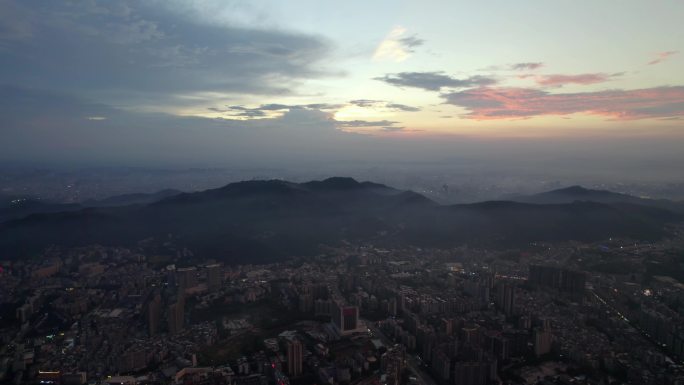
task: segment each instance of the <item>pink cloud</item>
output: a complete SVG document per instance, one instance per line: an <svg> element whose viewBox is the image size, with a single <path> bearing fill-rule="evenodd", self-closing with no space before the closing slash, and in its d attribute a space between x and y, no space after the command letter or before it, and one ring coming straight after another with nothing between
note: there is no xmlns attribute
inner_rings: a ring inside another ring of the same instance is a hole
<svg viewBox="0 0 684 385"><path fill-rule="evenodd" d="M662 52L658 53L656 59L653 60L647 63L647 65L654 65L662 62L668 59L672 56L678 53L680 51L664 51L666 52Z"/></svg>
<svg viewBox="0 0 684 385"><path fill-rule="evenodd" d="M575 84L586 85L600 83L608 81L614 76L612 75L601 73L586 73L588 74L566 75L560 74L544 75L536 77L536 81L539 85L548 86L562 86L566 84Z"/></svg>
<svg viewBox="0 0 684 385"><path fill-rule="evenodd" d="M550 93L542 90L527 88L493 87L480 87L457 92L442 94L447 103L465 108L469 112L464 116L470 119L481 120L527 118L548 115L566 115L580 113L605 116L615 120L628 120L684 116L684 86L673 86L631 90L613 90L577 93Z"/></svg>

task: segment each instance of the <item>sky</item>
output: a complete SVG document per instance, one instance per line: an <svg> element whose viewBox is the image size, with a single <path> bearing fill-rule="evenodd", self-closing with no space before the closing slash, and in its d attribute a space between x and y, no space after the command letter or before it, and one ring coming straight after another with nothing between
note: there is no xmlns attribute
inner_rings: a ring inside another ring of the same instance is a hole
<svg viewBox="0 0 684 385"><path fill-rule="evenodd" d="M460 1L141 1L0 1L0 161L50 164L201 165L272 165L351 161L384 162L457 162L461 159L501 162L521 161L541 167L551 161L570 164L614 165L624 173L677 175L684 162L684 13L684 1L535 0L470 2Z"/></svg>

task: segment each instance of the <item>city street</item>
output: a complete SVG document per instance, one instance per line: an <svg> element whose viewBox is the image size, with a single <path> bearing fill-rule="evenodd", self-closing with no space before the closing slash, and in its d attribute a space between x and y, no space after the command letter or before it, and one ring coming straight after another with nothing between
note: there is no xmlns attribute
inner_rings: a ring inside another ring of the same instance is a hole
<svg viewBox="0 0 684 385"><path fill-rule="evenodd" d="M429 385L437 385L437 384L428 373L423 370L420 366L420 364L414 355L407 354L406 362L408 369L413 373L411 374L419 380L420 384ZM368 320L363 320L374 335L375 336L380 339L383 344L389 348L395 344L380 330L380 329L376 327L374 323Z"/></svg>

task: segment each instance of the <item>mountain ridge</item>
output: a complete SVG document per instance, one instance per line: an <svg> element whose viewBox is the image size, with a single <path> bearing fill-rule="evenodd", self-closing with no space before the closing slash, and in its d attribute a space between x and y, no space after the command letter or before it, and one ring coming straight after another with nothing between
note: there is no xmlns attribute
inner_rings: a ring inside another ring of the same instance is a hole
<svg viewBox="0 0 684 385"><path fill-rule="evenodd" d="M591 241L615 236L649 239L663 237L665 224L682 220L682 215L667 209L625 202L608 203L585 201L543 204L514 201L492 201L470 204L440 205L419 194L371 182L359 182L351 178L337 178L299 183L277 180L236 182L214 189L197 192L176 194L151 203L109 207L94 207L68 212L35 214L0 224L0 249L12 258L34 255L47 246L53 244L71 246L92 244L133 245L144 239L165 239L170 236L181 245L196 251L198 255L220 259L228 263L273 260L316 253L320 244L335 244L344 240L380 244L399 244L441 247L449 247L465 244L522 244L534 241L578 240Z"/></svg>
<svg viewBox="0 0 684 385"><path fill-rule="evenodd" d="M638 197L632 195L605 190L597 189L591 189L578 185L573 185L567 187L529 195L511 196L508 200L519 202L541 204L566 203L570 203L574 201L587 201L612 204L623 203L628 203L661 208L684 214L684 202L675 201L664 199L654 199Z"/></svg>

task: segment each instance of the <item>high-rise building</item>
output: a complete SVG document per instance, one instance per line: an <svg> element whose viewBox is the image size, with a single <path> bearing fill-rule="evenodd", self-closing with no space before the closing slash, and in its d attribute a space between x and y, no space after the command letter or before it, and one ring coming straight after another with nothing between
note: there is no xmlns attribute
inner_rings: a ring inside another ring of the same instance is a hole
<svg viewBox="0 0 684 385"><path fill-rule="evenodd" d="M443 329L444 333L448 336L450 336L454 335L456 321L452 318L443 318L442 321Z"/></svg>
<svg viewBox="0 0 684 385"><path fill-rule="evenodd" d="M188 267L186 268L180 268L176 270L176 282L180 288L185 289L193 288L198 285L197 275L197 271L196 267Z"/></svg>
<svg viewBox="0 0 684 385"><path fill-rule="evenodd" d="M406 348L402 345L396 345L388 349L381 357L381 371L384 373L385 379L384 383L390 385L400 385L403 371L406 369Z"/></svg>
<svg viewBox="0 0 684 385"><path fill-rule="evenodd" d="M358 326L359 312L359 308L356 306L345 306L338 302L334 302L332 308L332 321L335 326L341 335L344 335L360 331Z"/></svg>
<svg viewBox="0 0 684 385"><path fill-rule="evenodd" d="M317 283L319 284L315 284L311 285L310 291L314 298L315 299L328 299L329 293L327 285L324 283Z"/></svg>
<svg viewBox="0 0 684 385"><path fill-rule="evenodd" d="M519 357L528 354L528 343L530 339L530 335L527 331L517 330L509 330L503 333L503 335L508 341L508 352L511 357Z"/></svg>
<svg viewBox="0 0 684 385"><path fill-rule="evenodd" d="M161 319L161 314L162 306L161 295L158 293L154 293L151 299L148 303L147 315L148 323L148 331L150 336L155 336L158 332Z"/></svg>
<svg viewBox="0 0 684 385"><path fill-rule="evenodd" d="M484 341L483 346L487 352L491 353L495 357L500 360L505 360L509 359L510 355L510 345L508 339L502 335L501 331L489 331L484 334Z"/></svg>
<svg viewBox="0 0 684 385"><path fill-rule="evenodd" d="M537 328L534 332L534 352L536 356L540 356L548 353L551 351L552 341L552 335L549 330L545 330L541 328Z"/></svg>
<svg viewBox="0 0 684 385"><path fill-rule="evenodd" d="M480 305L488 305L490 298L490 293L489 286L488 282L482 281L470 280L464 281L464 291L477 301Z"/></svg>
<svg viewBox="0 0 684 385"><path fill-rule="evenodd" d="M393 297L389 299L388 304L388 308L387 308L389 315L396 316L398 313L397 303L397 299L394 297Z"/></svg>
<svg viewBox="0 0 684 385"><path fill-rule="evenodd" d="M331 300L327 300L319 299L314 302L314 314L317 318L319 316L324 316L326 317L331 316L332 311L330 310L333 306Z"/></svg>
<svg viewBox="0 0 684 385"><path fill-rule="evenodd" d="M300 293L298 299L298 308L300 312L305 313L309 313L313 311L314 309L314 298L312 294L306 293Z"/></svg>
<svg viewBox="0 0 684 385"><path fill-rule="evenodd" d="M167 316L168 318L168 328L170 333L175 334L183 330L184 328L184 309L185 301L183 295L179 293L177 300L171 304L168 308Z"/></svg>
<svg viewBox="0 0 684 385"><path fill-rule="evenodd" d="M445 383L449 380L451 372L451 360L447 354L443 350L439 349L435 349L432 359L432 364L431 366L433 375L438 379L440 383Z"/></svg>
<svg viewBox="0 0 684 385"><path fill-rule="evenodd" d="M421 321L420 316L414 313L409 312L405 312L403 317L404 319L404 323L406 330L415 335L420 327L421 325Z"/></svg>
<svg viewBox="0 0 684 385"><path fill-rule="evenodd" d="M453 366L452 379L452 383L458 384L479 385L484 385L492 383L497 379L497 361L494 359L486 359L479 361L456 361Z"/></svg>
<svg viewBox="0 0 684 385"><path fill-rule="evenodd" d="M295 340L289 342L287 346L288 373L291 377L296 377L301 375L303 371L303 346L300 341L295 339Z"/></svg>
<svg viewBox="0 0 684 385"><path fill-rule="evenodd" d="M562 292L567 292L575 294L583 294L585 289L586 275L584 272L578 271L556 266L530 265L530 267L528 279L529 283L537 286L553 288Z"/></svg>
<svg viewBox="0 0 684 385"><path fill-rule="evenodd" d="M477 345L479 344L481 329L479 325L475 324L469 324L461 328L461 334L460 339L464 344L469 345Z"/></svg>
<svg viewBox="0 0 684 385"><path fill-rule="evenodd" d="M584 293L586 282L586 273L579 271L565 269L563 285L561 289L568 292L581 294Z"/></svg>
<svg viewBox="0 0 684 385"><path fill-rule="evenodd" d="M29 304L24 304L16 309L16 318L22 323L27 322L33 312L33 307Z"/></svg>
<svg viewBox="0 0 684 385"><path fill-rule="evenodd" d="M515 286L509 283L500 282L497 287L497 294L495 303L498 309L508 316L515 314Z"/></svg>
<svg viewBox="0 0 684 385"><path fill-rule="evenodd" d="M527 330L531 329L532 325L532 322L531 317L527 316L521 316L518 321L518 328L522 330Z"/></svg>
<svg viewBox="0 0 684 385"><path fill-rule="evenodd" d="M63 373L61 379L62 385L79 385L86 384L87 380L87 372L72 372L70 373Z"/></svg>
<svg viewBox="0 0 684 385"><path fill-rule="evenodd" d="M214 291L220 289L223 279L223 270L221 264L212 264L206 266L207 286L209 290Z"/></svg>

